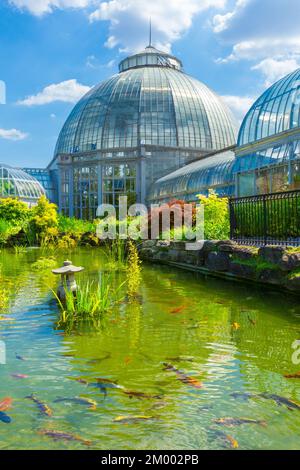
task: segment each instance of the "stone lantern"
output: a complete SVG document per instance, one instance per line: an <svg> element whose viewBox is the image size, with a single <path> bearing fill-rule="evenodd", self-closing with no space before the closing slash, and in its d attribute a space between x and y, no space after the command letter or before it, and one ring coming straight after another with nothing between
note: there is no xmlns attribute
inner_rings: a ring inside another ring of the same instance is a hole
<svg viewBox="0 0 300 470"><path fill-rule="evenodd" d="M52 273L56 275L61 275L61 282L58 288L57 294L59 299L64 302L66 298L66 290L75 294L77 290L77 286L75 276L75 274L83 271L85 269L82 267L77 267L73 265L71 261L65 260L61 268L53 269Z"/></svg>

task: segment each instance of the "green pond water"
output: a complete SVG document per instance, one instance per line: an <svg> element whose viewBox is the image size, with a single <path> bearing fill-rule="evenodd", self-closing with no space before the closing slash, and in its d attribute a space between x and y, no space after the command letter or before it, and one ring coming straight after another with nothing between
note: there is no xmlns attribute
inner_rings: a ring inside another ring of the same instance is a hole
<svg viewBox="0 0 300 470"><path fill-rule="evenodd" d="M291 410L259 394L274 394L300 403L300 380L283 378L284 374L297 372L300 368L292 362L292 344L300 338L300 310L299 299L264 289L221 281L161 266L144 265L139 301L133 303L123 302L106 315L101 329L97 331L84 330L69 335L55 328L58 308L51 292L58 280L48 270L44 274L32 271L32 263L43 255L37 249L18 254L3 250L0 254L0 263L6 284L11 283L11 309L0 318L0 340L6 342L7 364L0 366L0 398L13 397L13 407L5 413L11 417L11 423L0 422L0 449L222 449L231 447L229 436L238 441L240 449L300 449L300 410ZM100 250L83 249L67 254L75 264L86 266L86 271L77 278L99 279L105 270L105 258ZM230 417L265 421L267 425L245 424L229 428L216 423L217 419ZM91 441L90 447L79 441L57 440L42 434L43 430L60 431ZM73 402L54 402L58 398L87 397L97 402L96 410ZM33 393L51 408L52 416L43 415L36 404L25 397ZM166 361L185 374L202 382L203 388L196 388L179 374L164 367ZM74 380L78 378L93 385L98 377L113 381L118 387L109 384L101 389ZM143 416L149 419L115 421L122 416L130 417ZM126 390L145 393L142 397L127 395ZM246 393L256 394L256 398L246 399ZM63 260L62 255L56 255L58 266ZM16 378L12 374L25 374L26 378ZM237 330L231 326L238 323Z"/></svg>

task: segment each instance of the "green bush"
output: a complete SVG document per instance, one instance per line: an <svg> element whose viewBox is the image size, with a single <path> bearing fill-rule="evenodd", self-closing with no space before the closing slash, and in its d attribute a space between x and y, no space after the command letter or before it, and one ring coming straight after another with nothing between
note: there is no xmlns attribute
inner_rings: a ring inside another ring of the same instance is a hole
<svg viewBox="0 0 300 470"><path fill-rule="evenodd" d="M0 199L0 218L8 222L19 225L24 223L25 221L29 219L30 215L30 211L27 205L23 202L17 199L11 198Z"/></svg>
<svg viewBox="0 0 300 470"><path fill-rule="evenodd" d="M32 209L32 215L31 219L30 224L35 234L36 240L39 244L43 245L47 245L55 242L58 235L58 219L57 206L54 204L49 202L45 196L41 196L39 200L37 205Z"/></svg>
<svg viewBox="0 0 300 470"><path fill-rule="evenodd" d="M216 193L210 189L208 197L202 195L198 195L199 201L204 208L204 238L207 240L227 240L230 236L230 228L229 207L227 198L222 198L218 197Z"/></svg>

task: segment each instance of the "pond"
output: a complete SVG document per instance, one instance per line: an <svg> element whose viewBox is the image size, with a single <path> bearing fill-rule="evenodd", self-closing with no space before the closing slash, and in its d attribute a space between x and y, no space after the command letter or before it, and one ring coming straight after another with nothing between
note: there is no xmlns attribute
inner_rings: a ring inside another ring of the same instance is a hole
<svg viewBox="0 0 300 470"><path fill-rule="evenodd" d="M55 328L59 310L51 292L58 280L48 271L41 273L32 270L32 263L43 255L37 249L17 254L3 250L0 255L3 276L12 293L10 311L0 316L0 340L6 343L7 356L6 365L0 365L0 403L5 396L13 399L12 407L4 413L12 419L10 423L0 420L0 449L215 449L231 448L248 449L300 449L300 379L285 379L284 374L295 374L300 368L292 362L292 344L300 338L300 299L247 285L231 283L161 266L143 265L143 279L138 300L134 302L123 301L112 311L106 314L101 328L93 331L81 330L68 334ZM75 264L86 266L85 272L77 276L98 279L105 270L105 258L99 249L77 249L69 255ZM56 255L58 266L63 260L62 255Z"/></svg>

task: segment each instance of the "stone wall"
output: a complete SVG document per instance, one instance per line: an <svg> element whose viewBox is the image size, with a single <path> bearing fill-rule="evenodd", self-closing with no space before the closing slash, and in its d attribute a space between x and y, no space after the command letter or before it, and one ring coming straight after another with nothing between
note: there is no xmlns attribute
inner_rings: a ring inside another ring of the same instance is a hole
<svg viewBox="0 0 300 470"><path fill-rule="evenodd" d="M147 261L167 264L220 277L238 280L244 280L277 286L284 290L288 290L300 294L300 248L288 248L277 246L268 246L259 248L247 246L240 246L231 241L205 241L200 250L188 251L185 242L166 242L149 240L142 243L139 248L141 259Z"/></svg>

